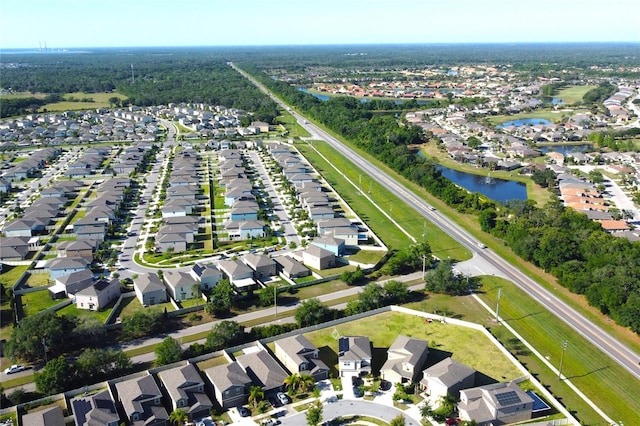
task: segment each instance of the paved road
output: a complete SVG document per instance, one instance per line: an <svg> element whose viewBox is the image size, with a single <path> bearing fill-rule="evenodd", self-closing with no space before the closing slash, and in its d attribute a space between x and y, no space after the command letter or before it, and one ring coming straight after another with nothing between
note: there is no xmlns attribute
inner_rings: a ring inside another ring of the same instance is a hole
<svg viewBox="0 0 640 426"><path fill-rule="evenodd" d="M640 356L625 345L609 335L607 331L598 326L512 265L488 248L483 249L479 247L480 242L459 226L437 211L433 210L431 206L381 170L319 127L310 122L297 112L291 111L301 125L316 138L323 140L365 172L409 205L413 206L417 213L427 219L446 232L458 242L495 269L502 276L513 282L535 300L558 317L637 378L640 379ZM289 108L266 88L250 76L231 64L237 70L283 107Z"/></svg>

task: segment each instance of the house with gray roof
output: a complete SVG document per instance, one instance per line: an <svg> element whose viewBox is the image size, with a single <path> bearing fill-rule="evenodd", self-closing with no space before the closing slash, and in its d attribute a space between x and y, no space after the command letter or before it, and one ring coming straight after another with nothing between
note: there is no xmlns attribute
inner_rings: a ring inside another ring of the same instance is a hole
<svg viewBox="0 0 640 426"><path fill-rule="evenodd" d="M245 403L248 395L248 390L252 383L251 379L242 367L235 361L230 363L209 368L205 372L214 389L214 394L217 401L223 409L234 407Z"/></svg>
<svg viewBox="0 0 640 426"><path fill-rule="evenodd" d="M338 338L338 365L340 373L340 377L347 375L365 375L371 373L372 363L372 350L371 343L368 337L358 336L347 336Z"/></svg>
<svg viewBox="0 0 640 426"><path fill-rule="evenodd" d="M117 400L121 403L129 425L134 426L167 426L169 416L162 403L162 394L152 375L145 376L131 379L125 381L119 382L114 385L117 395Z"/></svg>
<svg viewBox="0 0 640 426"><path fill-rule="evenodd" d="M276 275L276 264L274 260L267 255L260 253L250 253L242 257L244 261L250 268L254 269L254 278L258 280L263 280Z"/></svg>
<svg viewBox="0 0 640 426"><path fill-rule="evenodd" d="M289 374L266 350L261 349L238 356L236 360L252 380L252 384L260 387L264 392L279 391L283 389L284 382Z"/></svg>
<svg viewBox="0 0 640 426"><path fill-rule="evenodd" d="M460 390L460 400L458 404L459 416L462 420L475 421L481 426L512 424L526 421L532 419L533 398L512 381L507 383L499 383L472 388Z"/></svg>
<svg viewBox="0 0 640 426"><path fill-rule="evenodd" d="M35 426L65 426L63 410L60 406L57 405L52 407L41 410L33 411L27 414L23 415L21 421L22 425Z"/></svg>
<svg viewBox="0 0 640 426"><path fill-rule="evenodd" d="M96 311L101 310L111 302L119 297L121 292L119 279L105 280L107 279L101 279L96 282L91 284L85 288L78 291L75 295L75 299L76 307L80 309L86 309Z"/></svg>
<svg viewBox="0 0 640 426"><path fill-rule="evenodd" d="M422 367L426 361L428 353L428 342L424 340L410 337L403 335L398 335L394 342L389 348L387 352L387 360L383 365L380 371L381 377L386 380L393 383L400 383L413 382L417 381L422 371Z"/></svg>
<svg viewBox="0 0 640 426"><path fill-rule="evenodd" d="M291 257L287 256L279 256L274 258L275 263L276 262L278 270L286 277L290 279L294 279L304 277L311 275L311 271L301 263L297 260Z"/></svg>
<svg viewBox="0 0 640 426"><path fill-rule="evenodd" d="M61 276L70 274L74 272L82 271L88 269L88 264L85 258L64 258L59 258L51 259L48 263L46 267L50 274L50 279L55 279Z"/></svg>
<svg viewBox="0 0 640 426"><path fill-rule="evenodd" d="M450 357L448 357L443 360L431 366L423 371L423 376L420 382L421 388L434 398L444 396L449 394L459 399L460 390L470 388L475 385L475 370L457 361Z"/></svg>
<svg viewBox="0 0 640 426"><path fill-rule="evenodd" d="M345 240L335 237L329 234L325 234L314 239L311 243L312 244L321 248L327 250L331 252L336 256L340 256L344 253L345 247Z"/></svg>
<svg viewBox="0 0 640 426"><path fill-rule="evenodd" d="M0 262L5 261L22 261L30 250L29 241L29 237L10 237L8 238L0 237Z"/></svg>
<svg viewBox="0 0 640 426"><path fill-rule="evenodd" d="M248 266L240 260L236 259L237 260L223 260L218 263L219 270L223 272L229 280L230 283L239 290L245 290L256 286L256 283L253 277L254 271Z"/></svg>
<svg viewBox="0 0 640 426"><path fill-rule="evenodd" d="M319 359L319 349L312 344L304 335L300 334L281 339L274 341L275 349L275 355L290 372L294 374L311 374L317 382L328 378L329 369L323 361Z"/></svg>
<svg viewBox="0 0 640 426"><path fill-rule="evenodd" d="M177 253L181 253L187 250L187 234L181 233L157 233L156 236L155 245L158 251L162 253L166 253L170 252Z"/></svg>
<svg viewBox="0 0 640 426"><path fill-rule="evenodd" d="M182 301L194 298L198 296L194 291L194 284L200 285L198 281L194 280L190 273L181 271L171 270L165 270L163 274L163 278L170 295L176 301Z"/></svg>
<svg viewBox="0 0 640 426"><path fill-rule="evenodd" d="M78 426L92 426L96 425L107 426L119 426L120 420L114 401L111 398L109 391L104 390L96 394L85 396L84 395L74 398L71 402L75 423Z"/></svg>
<svg viewBox="0 0 640 426"><path fill-rule="evenodd" d="M182 409L188 414L189 420L208 416L213 404L205 392L205 384L196 367L191 363L186 365L162 371L157 373L162 385L171 400L171 407L173 410Z"/></svg>
<svg viewBox="0 0 640 426"><path fill-rule="evenodd" d="M93 258L94 251L96 247L95 241L87 240L77 240L73 241L64 241L57 244L56 248L58 253L58 257L81 257L87 259L91 261Z"/></svg>
<svg viewBox="0 0 640 426"><path fill-rule="evenodd" d="M195 280L200 282L200 286L202 290L209 290L215 287L218 283L223 277L222 273L216 266L212 265L208 265L194 264L190 272L191 275Z"/></svg>
<svg viewBox="0 0 640 426"><path fill-rule="evenodd" d="M310 244L306 249L302 251L302 259L305 266L318 270L328 269L334 267L336 262L334 253L330 251L313 244Z"/></svg>
<svg viewBox="0 0 640 426"><path fill-rule="evenodd" d="M143 306L151 306L153 305L167 302L167 291L165 286L156 273L148 273L146 274L141 274L136 278L134 280L134 290L137 298Z"/></svg>
<svg viewBox="0 0 640 426"><path fill-rule="evenodd" d="M55 280L55 284L49 288L52 298L56 298L67 297L75 294L81 290L86 288L92 284L94 280L93 277L93 272L89 269L82 270L59 276Z"/></svg>

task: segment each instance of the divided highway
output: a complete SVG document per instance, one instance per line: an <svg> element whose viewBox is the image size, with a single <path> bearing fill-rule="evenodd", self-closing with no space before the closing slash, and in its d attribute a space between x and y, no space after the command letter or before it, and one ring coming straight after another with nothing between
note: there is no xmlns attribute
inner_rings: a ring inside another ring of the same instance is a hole
<svg viewBox="0 0 640 426"><path fill-rule="evenodd" d="M500 275L515 283L535 300L562 320L637 378L640 379L640 356L577 311L488 248L480 248L480 242L469 233L441 214L394 179L370 163L360 155L314 124L298 113L292 110L265 87L242 70L230 63L232 67L252 82L281 106L289 110L296 118L299 124L312 134L312 138L323 140L386 188L415 209L417 214L424 217L446 232L454 239L500 271Z"/></svg>

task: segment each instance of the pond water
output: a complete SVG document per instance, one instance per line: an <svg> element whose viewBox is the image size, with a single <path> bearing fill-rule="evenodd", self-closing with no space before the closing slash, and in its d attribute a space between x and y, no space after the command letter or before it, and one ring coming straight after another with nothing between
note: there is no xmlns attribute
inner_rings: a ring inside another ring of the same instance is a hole
<svg viewBox="0 0 640 426"><path fill-rule="evenodd" d="M526 185L520 182L513 181L490 177L482 176L454 170L442 165L437 165L438 169L444 177L469 191L479 193L496 202L505 203L511 199L527 200L527 196ZM423 152L418 150L418 155L425 158Z"/></svg>
<svg viewBox="0 0 640 426"><path fill-rule="evenodd" d="M544 125L552 124L552 122L546 119L538 118L523 118L521 119L513 120L502 123L496 126L496 128L501 128L514 126L517 127L529 125L545 124Z"/></svg>
<svg viewBox="0 0 640 426"><path fill-rule="evenodd" d="M556 152L566 155L571 153L580 152L584 152L593 149L593 144L573 144L571 145L548 145L536 147L543 153Z"/></svg>

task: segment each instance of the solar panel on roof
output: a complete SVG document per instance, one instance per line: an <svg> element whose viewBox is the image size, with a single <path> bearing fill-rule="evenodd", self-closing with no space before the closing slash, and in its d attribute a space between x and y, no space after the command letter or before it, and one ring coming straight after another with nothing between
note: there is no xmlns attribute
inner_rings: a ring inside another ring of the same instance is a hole
<svg viewBox="0 0 640 426"><path fill-rule="evenodd" d="M349 349L349 343L348 338L341 337L338 341L339 348L339 352L342 353L347 352Z"/></svg>
<svg viewBox="0 0 640 426"><path fill-rule="evenodd" d="M82 425L86 420L86 416L88 412L92 409L91 403L86 399L76 399L78 400L73 400L72 404L74 412L78 420Z"/></svg>
<svg viewBox="0 0 640 426"><path fill-rule="evenodd" d="M495 396L499 404L503 406L514 405L512 404L520 403L521 401L520 397L518 395L515 391L509 391L504 393L496 394Z"/></svg>

